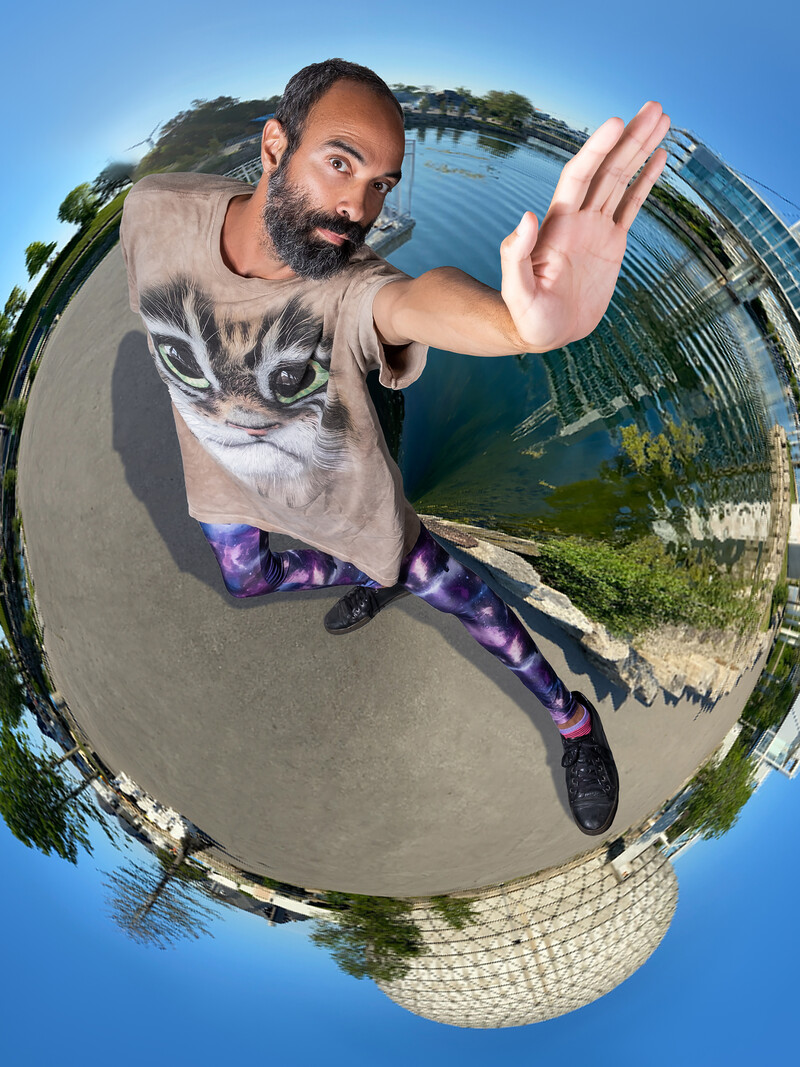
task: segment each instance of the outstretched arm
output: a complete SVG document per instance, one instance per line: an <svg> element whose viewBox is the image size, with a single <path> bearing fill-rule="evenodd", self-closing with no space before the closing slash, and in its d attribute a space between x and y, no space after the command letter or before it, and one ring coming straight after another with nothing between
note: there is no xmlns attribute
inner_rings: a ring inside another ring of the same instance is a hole
<svg viewBox="0 0 800 1067"><path fill-rule="evenodd" d="M502 285L500 294L453 267L438 268L413 279L405 279L385 286L377 293L372 311L378 332L387 344L401 345L413 339L443 349L476 355L501 355L517 352L545 352L585 337L596 327L610 303L626 246L628 231L643 202L667 162L665 149L654 150L669 129L669 119L656 102L648 102L625 128L618 117L607 120L564 167L541 228L532 212L526 212L514 232L501 243Z"/></svg>

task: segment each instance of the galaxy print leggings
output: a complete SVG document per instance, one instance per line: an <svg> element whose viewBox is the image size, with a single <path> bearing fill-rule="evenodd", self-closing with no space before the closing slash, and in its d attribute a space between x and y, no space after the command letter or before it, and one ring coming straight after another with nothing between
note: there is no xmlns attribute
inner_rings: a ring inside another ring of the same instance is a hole
<svg viewBox="0 0 800 1067"><path fill-rule="evenodd" d="M419 537L414 547L401 562L398 583L440 611L455 615L478 643L512 671L548 710L558 728L575 714L576 708L572 695L542 655L515 613L474 573L454 560L422 524ZM293 591L343 585L362 585L373 588L382 587L353 565L315 549L270 551L268 533L249 525L200 523L220 566L226 587L233 596L243 598L281 591Z"/></svg>

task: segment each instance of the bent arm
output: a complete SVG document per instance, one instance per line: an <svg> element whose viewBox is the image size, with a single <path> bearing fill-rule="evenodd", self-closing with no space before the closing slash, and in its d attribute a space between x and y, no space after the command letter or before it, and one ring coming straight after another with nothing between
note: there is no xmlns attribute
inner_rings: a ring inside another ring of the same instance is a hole
<svg viewBox="0 0 800 1067"><path fill-rule="evenodd" d="M521 339L500 293L456 268L442 267L428 271L415 279L403 279L384 285L376 294L373 305L373 319L382 343L391 346L400 346L416 341L444 350L476 356L498 356L533 351Z"/></svg>

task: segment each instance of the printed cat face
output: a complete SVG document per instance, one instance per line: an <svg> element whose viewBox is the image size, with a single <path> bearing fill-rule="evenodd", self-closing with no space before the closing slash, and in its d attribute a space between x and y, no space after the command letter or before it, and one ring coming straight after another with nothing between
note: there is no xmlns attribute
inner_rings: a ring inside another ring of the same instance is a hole
<svg viewBox="0 0 800 1067"><path fill-rule="evenodd" d="M140 310L149 332L156 366L187 426L224 468L265 495L279 487L307 495L308 484L324 470L339 470L346 467L345 436L350 424L345 406L327 395L332 341L324 333L322 320L312 316L295 297L279 311L252 322L222 318L206 295L187 279L178 278L141 293Z"/></svg>

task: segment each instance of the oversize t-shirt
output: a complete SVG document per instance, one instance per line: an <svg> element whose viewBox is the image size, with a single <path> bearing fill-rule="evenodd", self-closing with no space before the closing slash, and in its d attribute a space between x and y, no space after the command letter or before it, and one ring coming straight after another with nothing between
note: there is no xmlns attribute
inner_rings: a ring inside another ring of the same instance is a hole
<svg viewBox="0 0 800 1067"><path fill-rule="evenodd" d="M405 499L400 472L389 454L366 384L367 371L379 367L381 384L397 390L415 381L425 366L427 347L411 343L388 363L373 322L371 304L380 286L406 276L367 248L360 249L342 272L327 281L247 279L232 272L222 260L219 237L229 202L235 196L253 193L249 185L214 175L188 174L148 175L126 197L121 229L121 244L128 275L131 308L142 316L156 367L170 392L183 462L189 513L201 522L242 523L288 534L354 565L385 586L395 583L400 562L419 536L419 519Z"/></svg>

